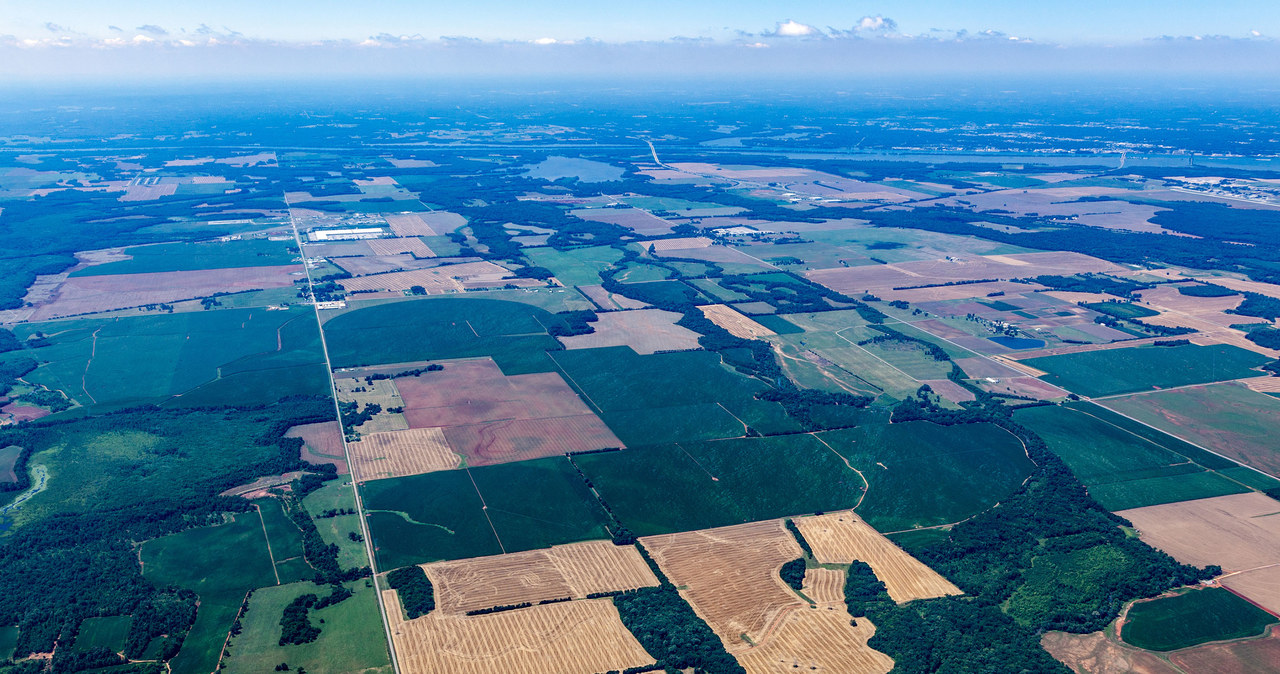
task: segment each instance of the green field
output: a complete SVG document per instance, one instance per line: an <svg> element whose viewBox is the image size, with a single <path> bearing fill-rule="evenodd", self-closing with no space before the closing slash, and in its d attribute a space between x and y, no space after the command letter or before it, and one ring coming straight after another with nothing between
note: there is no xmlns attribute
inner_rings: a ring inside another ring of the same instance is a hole
<svg viewBox="0 0 1280 674"><path fill-rule="evenodd" d="M324 363L312 310L300 307L288 310L236 309L110 319L75 320L21 325L17 333L23 338L38 331L48 335L51 344L36 351L44 364L28 376L29 381L63 391L80 404L111 407L160 402L178 394L193 393L210 404L265 404L287 395L311 395L325 391L317 386L314 366ZM267 392L254 386L231 395L212 396L201 393L201 386L217 380L258 375L275 385Z"/></svg>
<svg viewBox="0 0 1280 674"><path fill-rule="evenodd" d="M299 258L294 241L271 241L264 238L222 242L180 243L168 243L134 247L125 249L126 254L131 255L132 259L91 266L72 273L72 276L90 276L237 268L241 267L272 266L299 264Z"/></svg>
<svg viewBox="0 0 1280 674"><path fill-rule="evenodd" d="M1233 464L1162 433L1149 429L1092 404L1082 403L1069 406L1040 406L1017 411L1014 420L1036 432L1089 489L1091 496L1112 511L1242 492L1247 490L1236 482L1206 469L1202 461L1214 468L1225 468Z"/></svg>
<svg viewBox="0 0 1280 674"><path fill-rule="evenodd" d="M1140 305L1126 302L1096 302L1083 304L1083 306L1099 313L1123 319L1133 319L1144 318L1159 315L1159 312Z"/></svg>
<svg viewBox="0 0 1280 674"><path fill-rule="evenodd" d="M160 412L146 410L94 417L71 423L31 428L33 451L29 464L46 466L49 475L46 489L34 496L12 515L15 526L23 526L57 513L109 511L136 503L140 493L154 499L175 499L182 503L206 498L279 469L280 464L298 458L283 456L280 446L258 442L272 424L299 409L308 414L324 408L320 402L288 408L276 408L254 413L227 413L216 411Z"/></svg>
<svg viewBox="0 0 1280 674"><path fill-rule="evenodd" d="M237 515L231 524L189 530L144 543L140 552L144 577L159 586L173 585L190 589L198 593L200 603L195 623L178 655L171 661L172 671L178 674L206 674L215 669L224 642L246 593L256 588L276 585L260 519L251 512Z"/></svg>
<svg viewBox="0 0 1280 674"><path fill-rule="evenodd" d="M350 476L341 476L305 497L302 504L313 517L318 531L326 543L338 546L338 563L342 569L358 568L369 565L364 544L350 539L349 533L360 533L359 515L354 514L331 517L320 517L326 510L355 509L355 502Z"/></svg>
<svg viewBox="0 0 1280 674"><path fill-rule="evenodd" d="M282 503L279 499L265 498L254 502L260 514L272 556L276 565L276 573L282 582L287 583L310 578L315 575L303 558L302 533L284 512ZM292 560L302 560L302 565L288 563Z"/></svg>
<svg viewBox="0 0 1280 674"><path fill-rule="evenodd" d="M1276 451L1276 419L1280 419L1280 400L1235 384L1221 384L1119 398L1106 401L1107 407L1249 465L1273 474L1280 472L1280 455Z"/></svg>
<svg viewBox="0 0 1280 674"><path fill-rule="evenodd" d="M563 348L556 339L547 334L547 327L563 323L562 319L542 309L523 303L478 298L445 296L435 298L389 303L347 312L327 321L324 326L333 367L343 367L491 355L507 375L548 371L554 367L544 352Z"/></svg>
<svg viewBox="0 0 1280 674"><path fill-rule="evenodd" d="M1080 395L1093 397L1237 379L1261 374L1255 368L1269 362L1265 356L1229 345L1184 345L1173 347L1144 346L1093 351L1029 359L1021 362L1049 373L1044 380Z"/></svg>
<svg viewBox="0 0 1280 674"><path fill-rule="evenodd" d="M610 537L604 526L606 517L578 475L563 457L372 481L362 486L371 534L380 567L391 568L441 559L454 559L549 547L556 544Z"/></svg>
<svg viewBox="0 0 1280 674"><path fill-rule="evenodd" d="M799 434L774 437L692 442L574 457L621 522L639 536L707 528L855 506L862 492L863 481L836 455L811 435Z"/></svg>
<svg viewBox="0 0 1280 674"><path fill-rule="evenodd" d="M898 401L913 395L920 386L920 382L856 342L877 334L855 325L838 333L831 331L807 331L801 334L780 335L769 340L778 345L783 357L783 366L801 386L833 391L848 390L888 402Z"/></svg>
<svg viewBox="0 0 1280 674"><path fill-rule="evenodd" d="M1132 604L1121 632L1121 638L1127 643L1140 648L1157 651L1169 651L1209 642L1244 638L1263 635L1267 626L1277 622L1276 618L1224 588L1214 587L1187 591L1177 595Z"/></svg>
<svg viewBox="0 0 1280 674"><path fill-rule="evenodd" d="M752 317L756 322L765 327L780 335L803 333L803 329L798 326L794 323L781 316L769 314Z"/></svg>
<svg viewBox="0 0 1280 674"><path fill-rule="evenodd" d="M1016 490L1033 468L1020 442L1008 432L991 424L944 426L922 421L870 424L855 428L821 433L817 435L862 473L871 487L857 511L869 524L881 531L897 531L956 522L983 510Z"/></svg>
<svg viewBox="0 0 1280 674"><path fill-rule="evenodd" d="M89 618L85 619L81 623L72 648L78 652L100 647L106 647L115 652L124 651L131 621L131 616L112 616Z"/></svg>
<svg viewBox="0 0 1280 674"><path fill-rule="evenodd" d="M362 580L344 585L355 594L338 604L309 612L309 621L322 630L319 637L312 643L280 646L280 619L285 607L297 597L308 593L323 597L329 593L328 588L310 583L297 583L259 589L251 597L248 611L242 619L242 632L230 641L228 657L223 661L227 674L257 674L273 671L278 664L287 663L292 671L302 669L315 674L338 673L387 674L391 672L389 653L374 590Z"/></svg>
<svg viewBox="0 0 1280 674"><path fill-rule="evenodd" d="M764 434L800 430L777 403L754 400L754 396L767 388L764 384L740 375L721 364L719 354L701 351L638 355L626 346L556 352L552 358L571 385L578 390L620 439L629 447L680 441L743 436L746 424Z"/></svg>
<svg viewBox="0 0 1280 674"><path fill-rule="evenodd" d="M750 300L749 296L733 290L725 288L716 283L714 279L691 279L686 282L694 287L710 298L723 302L733 302L745 300Z"/></svg>
<svg viewBox="0 0 1280 674"><path fill-rule="evenodd" d="M526 248L522 251L533 265L548 268L565 286L590 285L597 285L601 283L599 272L609 269L622 257L622 252L610 246L594 246L562 251L548 247Z"/></svg>

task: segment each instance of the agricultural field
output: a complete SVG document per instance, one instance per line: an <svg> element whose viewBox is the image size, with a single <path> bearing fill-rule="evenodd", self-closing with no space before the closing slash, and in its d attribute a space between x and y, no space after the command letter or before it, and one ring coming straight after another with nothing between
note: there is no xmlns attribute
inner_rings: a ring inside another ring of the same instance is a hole
<svg viewBox="0 0 1280 674"><path fill-rule="evenodd" d="M374 481L361 486L376 554L383 568L394 568L410 564L531 550L558 544L610 537L605 528L605 515L578 474L564 458L551 458Z"/></svg>
<svg viewBox="0 0 1280 674"><path fill-rule="evenodd" d="M1041 406L1017 411L1014 419L1033 430L1047 442L1050 449L1062 458L1100 503L1112 510L1117 510L1249 491L1245 485L1216 471L1233 467L1233 463L1149 428L1137 427L1130 421L1091 404L1072 404L1068 406Z"/></svg>
<svg viewBox="0 0 1280 674"><path fill-rule="evenodd" d="M461 462L461 457L452 451L442 430L438 428L421 428L370 433L349 444L351 464L356 479L361 481L413 475L457 468Z"/></svg>
<svg viewBox="0 0 1280 674"><path fill-rule="evenodd" d="M337 562L341 569L361 568L370 564L363 542L353 540L351 534L361 532L360 517L355 511L355 494L350 477L343 476L326 484L303 498L303 507L311 514L317 530L325 544L337 546ZM350 514L335 514L343 510Z"/></svg>
<svg viewBox="0 0 1280 674"><path fill-rule="evenodd" d="M337 604L308 612L310 622L320 628L320 635L311 643L280 645L280 617L286 606L299 596L310 593L322 596L328 594L330 588L309 582L294 583L255 590L250 597L247 610L241 618L242 631L227 642L227 653L221 662L223 672L251 674L272 671L280 663L287 663L292 670L304 669L309 672L350 672L354 674L386 674L392 671L375 591L365 580L343 585L354 594Z"/></svg>
<svg viewBox="0 0 1280 674"><path fill-rule="evenodd" d="M384 597L392 631L392 639L402 671L420 674L431 672L455 672L459 674L488 674L494 672L562 672L566 674L594 674L653 664L654 660L625 628L609 598L555 603L477 616L459 616L438 611L406 622L394 590L385 590Z"/></svg>
<svg viewBox="0 0 1280 674"><path fill-rule="evenodd" d="M394 378L404 416L410 428L424 431L431 429L442 435L446 450L461 456L468 466L478 466L619 447L624 445L578 396L559 374L551 372L506 376L491 358L445 362L442 370Z"/></svg>
<svg viewBox="0 0 1280 674"><path fill-rule="evenodd" d="M424 567L435 588L437 611L453 614L464 614L469 611L568 598L583 599L595 593L615 592L658 585L658 581L634 547L616 545L608 541L588 541L523 552L467 560L436 562Z"/></svg>
<svg viewBox="0 0 1280 674"><path fill-rule="evenodd" d="M1212 383L1256 376L1260 373L1255 369L1269 361L1264 356L1229 345L1200 346L1186 345L1170 347L1143 347L1112 349L1027 359L1024 364L1048 372L1045 380L1082 396L1097 397L1190 385Z"/></svg>
<svg viewBox="0 0 1280 674"><path fill-rule="evenodd" d="M1280 400L1235 384L1218 384L1109 399L1103 403L1106 407L1274 476L1280 474L1280 453L1276 452L1274 420L1280 417Z"/></svg>
<svg viewBox="0 0 1280 674"><path fill-rule="evenodd" d="M569 382L627 447L715 438L745 437L748 426L763 434L800 430L778 404L754 399L755 394L765 389L763 384L740 375L721 363L718 354L700 351L641 355L623 347L557 352L550 358Z"/></svg>
<svg viewBox="0 0 1280 674"><path fill-rule="evenodd" d="M50 343L39 350L45 363L27 377L30 382L63 392L79 405L110 408L146 403L188 404L184 397L199 398L202 404L263 404L288 395L314 395L327 389L317 329L310 309L300 308L281 311L254 308L109 319L91 319L25 324L17 332L23 339L38 332L47 336ZM276 383L267 389L237 387L236 382L262 374Z"/></svg>
<svg viewBox="0 0 1280 674"><path fill-rule="evenodd" d="M384 304L349 311L328 320L324 326L333 367L340 368L392 363L488 356L493 358L507 375L549 371L554 367L545 352L562 348L547 332L548 327L564 324L551 313L527 304L507 301L456 297L442 297Z"/></svg>
<svg viewBox="0 0 1280 674"><path fill-rule="evenodd" d="M1261 636L1274 624L1280 620L1226 589L1211 587L1134 603L1127 611L1120 634L1124 641L1139 648L1155 651L1172 651L1215 641L1222 641Z"/></svg>
<svg viewBox="0 0 1280 674"><path fill-rule="evenodd" d="M88 266L72 273L71 278L94 276L135 274L292 265L300 263L296 245L292 239L285 241L272 241L264 238L217 242L163 244L126 248L120 254L127 259Z"/></svg>
<svg viewBox="0 0 1280 674"><path fill-rule="evenodd" d="M680 318L680 314L656 309L640 309L602 313L593 325L595 331L589 334L559 338L566 348L571 350L619 346L628 346L637 353L646 355L661 351L674 351L699 349L698 334L675 324Z"/></svg>
<svg viewBox="0 0 1280 674"><path fill-rule="evenodd" d="M919 599L961 594L960 590L933 570L913 558L851 512L840 512L816 516L795 518L795 525L812 548L814 558L821 564L848 564L855 560L866 562L885 585L890 597L898 603Z"/></svg>

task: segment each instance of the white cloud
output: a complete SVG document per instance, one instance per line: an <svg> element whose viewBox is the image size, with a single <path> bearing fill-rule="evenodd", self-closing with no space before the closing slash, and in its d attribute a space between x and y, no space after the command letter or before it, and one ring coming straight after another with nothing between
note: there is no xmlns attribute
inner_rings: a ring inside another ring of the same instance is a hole
<svg viewBox="0 0 1280 674"><path fill-rule="evenodd" d="M865 32L897 32L897 25L895 20L879 15L874 16L863 16L854 27L854 31Z"/></svg>
<svg viewBox="0 0 1280 674"><path fill-rule="evenodd" d="M766 33L763 35L774 37L810 37L823 36L822 31L813 26L788 19L787 21L778 23L774 31Z"/></svg>
<svg viewBox="0 0 1280 674"><path fill-rule="evenodd" d="M548 37L544 37L530 41L534 44L539 45L550 45L557 44L558 40L554 38Z"/></svg>

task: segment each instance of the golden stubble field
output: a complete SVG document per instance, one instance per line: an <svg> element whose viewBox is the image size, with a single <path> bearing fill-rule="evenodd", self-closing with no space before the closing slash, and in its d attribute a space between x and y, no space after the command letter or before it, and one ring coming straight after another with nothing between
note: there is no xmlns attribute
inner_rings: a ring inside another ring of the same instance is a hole
<svg viewBox="0 0 1280 674"><path fill-rule="evenodd" d="M816 516L796 518L793 521L813 550L816 559L823 564L847 564L855 560L866 562L885 585L890 597L898 603L919 599L962 594L960 590L940 575L899 548L852 512L845 511Z"/></svg>

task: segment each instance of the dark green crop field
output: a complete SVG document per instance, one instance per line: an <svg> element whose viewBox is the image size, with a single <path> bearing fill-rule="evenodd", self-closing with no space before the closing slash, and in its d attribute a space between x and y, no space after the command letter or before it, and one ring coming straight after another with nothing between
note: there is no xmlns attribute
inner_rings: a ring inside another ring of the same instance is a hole
<svg viewBox="0 0 1280 674"><path fill-rule="evenodd" d="M372 481L362 486L374 546L381 567L390 568L443 559L454 559L542 548L557 544L610 537L604 526L607 518L568 461L560 456L546 459Z"/></svg>
<svg viewBox="0 0 1280 674"><path fill-rule="evenodd" d="M333 367L344 367L439 359L492 356L507 375L550 371L554 366L544 353L564 348L546 332L553 325L563 325L563 320L550 312L524 303L464 297L442 297L378 305L345 313L326 322L324 327Z"/></svg>
<svg viewBox="0 0 1280 674"><path fill-rule="evenodd" d="M683 443L574 457L623 525L639 536L700 529L799 514L854 507L862 493L863 481L813 435L800 434L783 436Z"/></svg>
<svg viewBox="0 0 1280 674"><path fill-rule="evenodd" d="M293 240L283 241L272 241L265 239L253 239L222 242L178 243L168 243L128 248L124 251L131 259L90 266L75 272L71 276L91 276L218 269L296 264L301 265L297 248Z"/></svg>
<svg viewBox="0 0 1280 674"><path fill-rule="evenodd" d="M718 354L702 351L638 355L627 347L558 351L553 358L569 382L593 406L618 437L630 447L679 441L741 436L745 434L744 423L763 434L798 431L799 427L777 403L755 400L754 396L767 388L764 384L741 375L722 365Z"/></svg>
<svg viewBox="0 0 1280 674"><path fill-rule="evenodd" d="M1021 362L1049 373L1042 379L1080 395L1093 397L1242 378L1261 374L1254 369L1269 362L1265 356L1230 345L1215 345L1209 346L1185 345L1173 347L1139 347L1101 350L1029 359Z"/></svg>
<svg viewBox="0 0 1280 674"><path fill-rule="evenodd" d="M1079 403L1066 406L1043 406L1016 411L1015 419L1041 436L1052 451L1061 457L1101 504L1112 511L1243 492L1248 489L1232 480L1206 469L1206 465L1224 468L1236 465L1226 460L1092 404Z"/></svg>
<svg viewBox="0 0 1280 674"><path fill-rule="evenodd" d="M896 531L959 521L987 508L1016 490L1030 473L1032 466L1017 438L993 424L974 424L943 426L923 421L871 424L850 429L819 433L819 437L860 471L870 486L857 512L870 524L881 531Z"/></svg>
<svg viewBox="0 0 1280 674"><path fill-rule="evenodd" d="M1121 633L1123 641L1140 648L1158 651L1169 651L1209 642L1242 638L1261 635L1268 625L1278 622L1276 618L1224 588L1214 587L1190 591L1174 596L1136 603L1131 607Z"/></svg>

